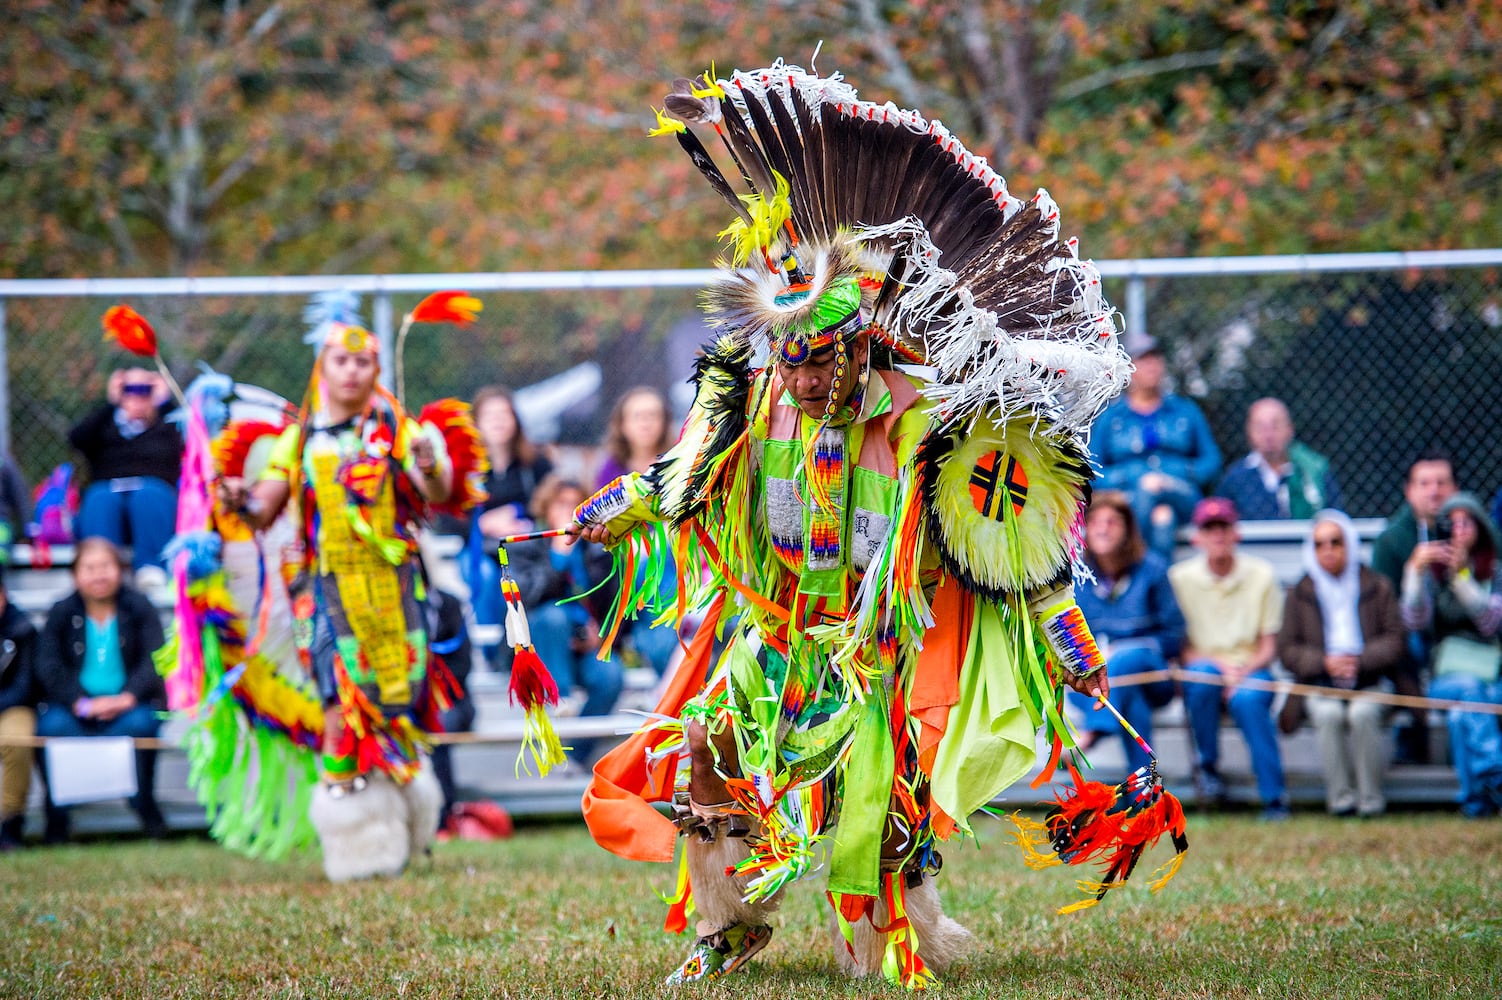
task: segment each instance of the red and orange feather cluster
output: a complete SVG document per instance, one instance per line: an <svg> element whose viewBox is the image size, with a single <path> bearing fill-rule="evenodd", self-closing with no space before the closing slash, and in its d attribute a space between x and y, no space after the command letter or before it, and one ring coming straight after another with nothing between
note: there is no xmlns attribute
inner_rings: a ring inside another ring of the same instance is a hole
<svg viewBox="0 0 1502 1000"><path fill-rule="evenodd" d="M423 299L411 312L412 322L429 323L452 323L463 326L472 323L483 308L481 301L464 291L447 290L433 293Z"/></svg>
<svg viewBox="0 0 1502 1000"><path fill-rule="evenodd" d="M1068 765L1075 786L1059 794L1043 824L1014 813L1013 819L1018 828L1016 838L1026 853L1029 866L1037 869L1062 864L1096 864L1103 874L1099 881L1081 880L1078 887L1093 897L1062 908L1061 914L1093 906L1110 890L1126 882L1142 854L1166 834L1171 836L1177 855L1159 870L1163 873L1149 887L1156 893L1176 873L1188 848L1185 817L1180 800L1164 789L1153 768L1142 768L1116 786L1084 781L1072 764ZM1038 850L1045 843L1051 847L1051 853Z"/></svg>
<svg viewBox="0 0 1502 1000"><path fill-rule="evenodd" d="M212 453L214 464L220 475L231 477L244 477L246 463L253 446L265 436L279 436L288 425L256 420L229 421L212 443Z"/></svg>
<svg viewBox="0 0 1502 1000"><path fill-rule="evenodd" d="M127 305L114 305L106 311L102 319L105 342L113 341L134 355L152 358L157 352L157 339L154 329L141 315Z"/></svg>
<svg viewBox="0 0 1502 1000"><path fill-rule="evenodd" d="M462 515L483 503L486 498L485 480L490 468L488 456L474 423L469 404L455 398L445 398L424 406L418 417L419 423L433 425L443 437L452 466L452 487L448 500L433 505L435 510L455 515Z"/></svg>

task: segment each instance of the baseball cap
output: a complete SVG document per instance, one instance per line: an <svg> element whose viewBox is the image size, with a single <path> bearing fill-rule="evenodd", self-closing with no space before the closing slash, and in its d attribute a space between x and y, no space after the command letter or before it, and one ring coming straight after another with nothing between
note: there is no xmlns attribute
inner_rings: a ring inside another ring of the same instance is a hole
<svg viewBox="0 0 1502 1000"><path fill-rule="evenodd" d="M1224 497L1212 496L1199 501L1194 508L1191 520L1194 526L1199 527L1214 523L1233 524L1237 523L1239 516L1234 502Z"/></svg>
<svg viewBox="0 0 1502 1000"><path fill-rule="evenodd" d="M1142 334L1138 336L1128 338L1125 346L1130 357L1136 359L1151 353L1162 353L1162 347L1155 337L1148 334Z"/></svg>

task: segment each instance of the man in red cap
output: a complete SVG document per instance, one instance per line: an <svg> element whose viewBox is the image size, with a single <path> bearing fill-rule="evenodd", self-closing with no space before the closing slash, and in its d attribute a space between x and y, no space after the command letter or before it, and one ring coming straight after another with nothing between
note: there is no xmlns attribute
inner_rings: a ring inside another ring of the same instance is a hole
<svg viewBox="0 0 1502 1000"><path fill-rule="evenodd" d="M1193 510L1194 543L1200 554L1172 567L1168 574L1186 621L1188 637L1181 657L1187 671L1217 676L1223 683L1186 683L1183 696L1200 759L1200 798L1214 803L1224 798L1225 789L1218 770L1218 736L1222 709L1230 711L1247 743L1266 820L1282 820L1289 815L1281 757L1271 708L1274 695L1269 691L1242 686L1245 679L1271 680L1270 667L1276 657L1276 638L1281 626L1283 595L1270 563L1238 552L1237 510L1233 502L1221 496L1200 500Z"/></svg>

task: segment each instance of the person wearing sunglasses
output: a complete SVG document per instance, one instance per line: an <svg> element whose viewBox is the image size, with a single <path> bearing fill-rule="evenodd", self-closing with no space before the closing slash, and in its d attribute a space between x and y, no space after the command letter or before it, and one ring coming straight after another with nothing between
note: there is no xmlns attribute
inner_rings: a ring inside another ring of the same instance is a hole
<svg viewBox="0 0 1502 1000"><path fill-rule="evenodd" d="M123 548L129 547L136 584L144 590L166 583L161 552L174 533L183 442L177 427L162 418L177 406L160 374L133 366L113 372L107 382L107 400L70 431L69 441L87 462L89 484L84 492L79 513L77 537L102 537Z"/></svg>
<svg viewBox="0 0 1502 1000"><path fill-rule="evenodd" d="M1333 689L1331 696L1313 695L1306 700L1306 710L1318 733L1328 811L1335 816L1375 816L1384 811L1383 781L1387 764L1385 729L1386 707L1381 703L1334 693L1372 690L1391 678L1407 657L1404 630L1393 588L1383 575L1360 564L1359 537L1349 516L1327 508L1316 513L1303 548L1304 576L1288 594L1278 645L1279 658L1301 683Z"/></svg>

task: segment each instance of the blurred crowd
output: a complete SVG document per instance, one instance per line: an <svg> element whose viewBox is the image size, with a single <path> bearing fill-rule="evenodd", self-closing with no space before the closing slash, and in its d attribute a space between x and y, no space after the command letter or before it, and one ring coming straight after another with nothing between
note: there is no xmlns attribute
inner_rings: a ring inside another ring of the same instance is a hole
<svg viewBox="0 0 1502 1000"><path fill-rule="evenodd" d="M1298 441L1290 409L1277 399L1258 399L1246 412L1247 454L1226 463L1197 404L1168 391L1160 345L1143 337L1132 352L1136 371L1128 391L1099 417L1090 447L1100 474L1087 516L1077 595L1107 660L1118 709L1150 743L1154 715L1180 698L1196 752L1196 788L1202 804L1214 808L1227 798L1219 751L1223 716L1229 716L1246 743L1264 818L1277 821L1290 813L1279 739L1308 722L1317 735L1329 812L1344 817L1382 813L1384 778L1390 762L1427 763L1432 745L1425 709L1392 708L1387 692L1502 705L1497 512L1458 488L1449 456L1429 451L1391 474L1405 496L1364 562L1358 529L1345 514L1330 461ZM0 468L0 552L8 562L12 539L31 539L35 567L53 544L77 538L72 590L52 607L39 630L0 584L0 736L155 736L165 698L150 655L164 642L159 610L166 602L162 551L173 532L182 440L173 421L175 403L158 373L130 367L110 376L106 399L69 433L87 485L78 497L67 466L30 491L10 458ZM560 454L529 439L509 389L490 385L474 396L473 415L491 464L484 503L472 518L433 526L462 540L456 562L470 599L433 589L433 643L463 682L472 666L503 675L509 668L499 584L498 539L568 525L584 499L619 475L645 471L674 440L676 427L666 397L655 388L633 388L615 402L602 443L591 453ZM616 710L630 669L661 678L688 637L672 625L633 621L611 660L598 660L600 625L613 601L610 555L596 545L553 537L508 545L509 566L528 608L534 645L557 679L564 713L600 717ZM1451 709L1446 714L1449 751L1466 816L1494 816L1502 805L1502 740L1496 715ZM1302 576L1288 589L1268 562L1244 549L1238 527L1246 521L1293 521L1302 540ZM33 763L29 746L0 746L0 846L18 844ZM1130 771L1147 763L1146 755L1109 716L1071 693L1084 748L1119 734ZM136 808L148 833L160 834L164 823L153 793L155 751L138 750ZM443 721L453 731L474 726L475 705L463 697ZM48 799L46 839L67 839L67 813ZM1280 699L1272 682L1290 676L1307 688ZM435 761L449 803L454 796L451 762ZM577 740L571 756L586 764L596 748ZM1173 561L1187 532L1193 552Z"/></svg>

